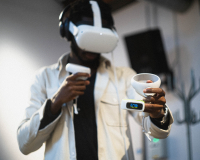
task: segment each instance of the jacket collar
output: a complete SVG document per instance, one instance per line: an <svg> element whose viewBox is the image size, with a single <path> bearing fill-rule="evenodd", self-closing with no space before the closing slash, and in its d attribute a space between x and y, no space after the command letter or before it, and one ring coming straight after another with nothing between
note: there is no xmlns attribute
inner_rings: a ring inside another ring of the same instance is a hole
<svg viewBox="0 0 200 160"><path fill-rule="evenodd" d="M55 68L59 71L58 76L59 83L61 84L66 77L69 73L67 73L67 71L65 69L66 64L67 64L69 57L70 54L68 52L67 54L63 54L58 60L57 67Z"/></svg>
<svg viewBox="0 0 200 160"><path fill-rule="evenodd" d="M66 53L64 54L58 59L58 63L57 64L56 69L60 71L64 68L62 67L66 65L69 58L70 53Z"/></svg>

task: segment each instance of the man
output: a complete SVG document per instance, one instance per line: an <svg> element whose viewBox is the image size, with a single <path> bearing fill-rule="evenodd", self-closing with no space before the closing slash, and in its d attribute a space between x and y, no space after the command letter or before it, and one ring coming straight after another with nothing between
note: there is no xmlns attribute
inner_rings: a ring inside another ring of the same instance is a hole
<svg viewBox="0 0 200 160"><path fill-rule="evenodd" d="M133 152L130 137L130 131L127 117L128 113L134 115L134 112L122 110L120 112L117 90L120 98L124 98L137 99L138 97L131 85L130 80L135 73L131 68L114 68L108 60L96 52L80 48L74 34L77 26L86 25L93 26L95 22L93 18L94 8L99 6L101 13L102 27L111 30L114 34L114 23L110 12L110 8L104 3L98 0L98 3L81 0L76 0L61 13L60 20L61 35L71 41L71 52L62 56L59 60L58 64L43 68L36 75L30 90L31 96L25 113L25 117L18 129L18 141L20 150L24 154L28 154L35 151L41 147L46 142L45 155L45 160L71 160L75 159L82 160L110 160L133 159ZM150 113L144 120L143 129L148 131L151 136L158 138L166 138L169 134L173 119L169 110L164 116L166 105L165 92L159 88L147 89L143 92L150 93L156 93L155 96L145 98L145 112ZM67 63L79 64L91 68L91 74L82 73L72 74L68 73L65 69ZM75 105L73 100L77 98L78 114L74 114L73 106ZM138 123L142 126L142 118L138 113L135 118ZM71 33L67 31L70 29L69 22L73 22L74 25L71 29ZM83 76L89 78L86 80L78 80L76 79ZM115 76L118 82L116 85Z"/></svg>

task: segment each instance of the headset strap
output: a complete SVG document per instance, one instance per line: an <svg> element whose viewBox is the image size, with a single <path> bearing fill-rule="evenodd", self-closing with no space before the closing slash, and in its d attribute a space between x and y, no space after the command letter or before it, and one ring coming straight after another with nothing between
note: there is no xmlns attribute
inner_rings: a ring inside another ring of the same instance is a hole
<svg viewBox="0 0 200 160"><path fill-rule="evenodd" d="M96 27L100 27L101 28L102 27L101 18L101 13L98 5L96 1L90 1L90 3L92 6L93 16L94 26Z"/></svg>
<svg viewBox="0 0 200 160"><path fill-rule="evenodd" d="M74 35L72 36L76 36L77 35L79 31L77 27L74 23L70 21L69 24L69 31Z"/></svg>

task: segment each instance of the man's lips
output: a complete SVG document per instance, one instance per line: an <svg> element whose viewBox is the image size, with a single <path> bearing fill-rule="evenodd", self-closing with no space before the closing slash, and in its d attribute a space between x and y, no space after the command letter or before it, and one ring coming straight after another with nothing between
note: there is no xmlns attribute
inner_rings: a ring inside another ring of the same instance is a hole
<svg viewBox="0 0 200 160"><path fill-rule="evenodd" d="M92 53L88 53L88 52L84 54L87 59L92 60L96 58L98 54Z"/></svg>

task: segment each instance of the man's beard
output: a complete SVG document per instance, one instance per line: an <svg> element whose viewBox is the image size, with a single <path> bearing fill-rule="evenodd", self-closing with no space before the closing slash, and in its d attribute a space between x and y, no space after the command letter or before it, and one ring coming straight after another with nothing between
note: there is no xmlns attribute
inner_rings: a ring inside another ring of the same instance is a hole
<svg viewBox="0 0 200 160"><path fill-rule="evenodd" d="M93 53L98 55L95 59L91 60L85 60L81 58L83 57L80 57L78 53L77 48L73 42L72 41L71 46L72 52L75 54L82 64L82 65L89 66L99 66L100 54L96 53ZM83 53L84 55L84 52Z"/></svg>

